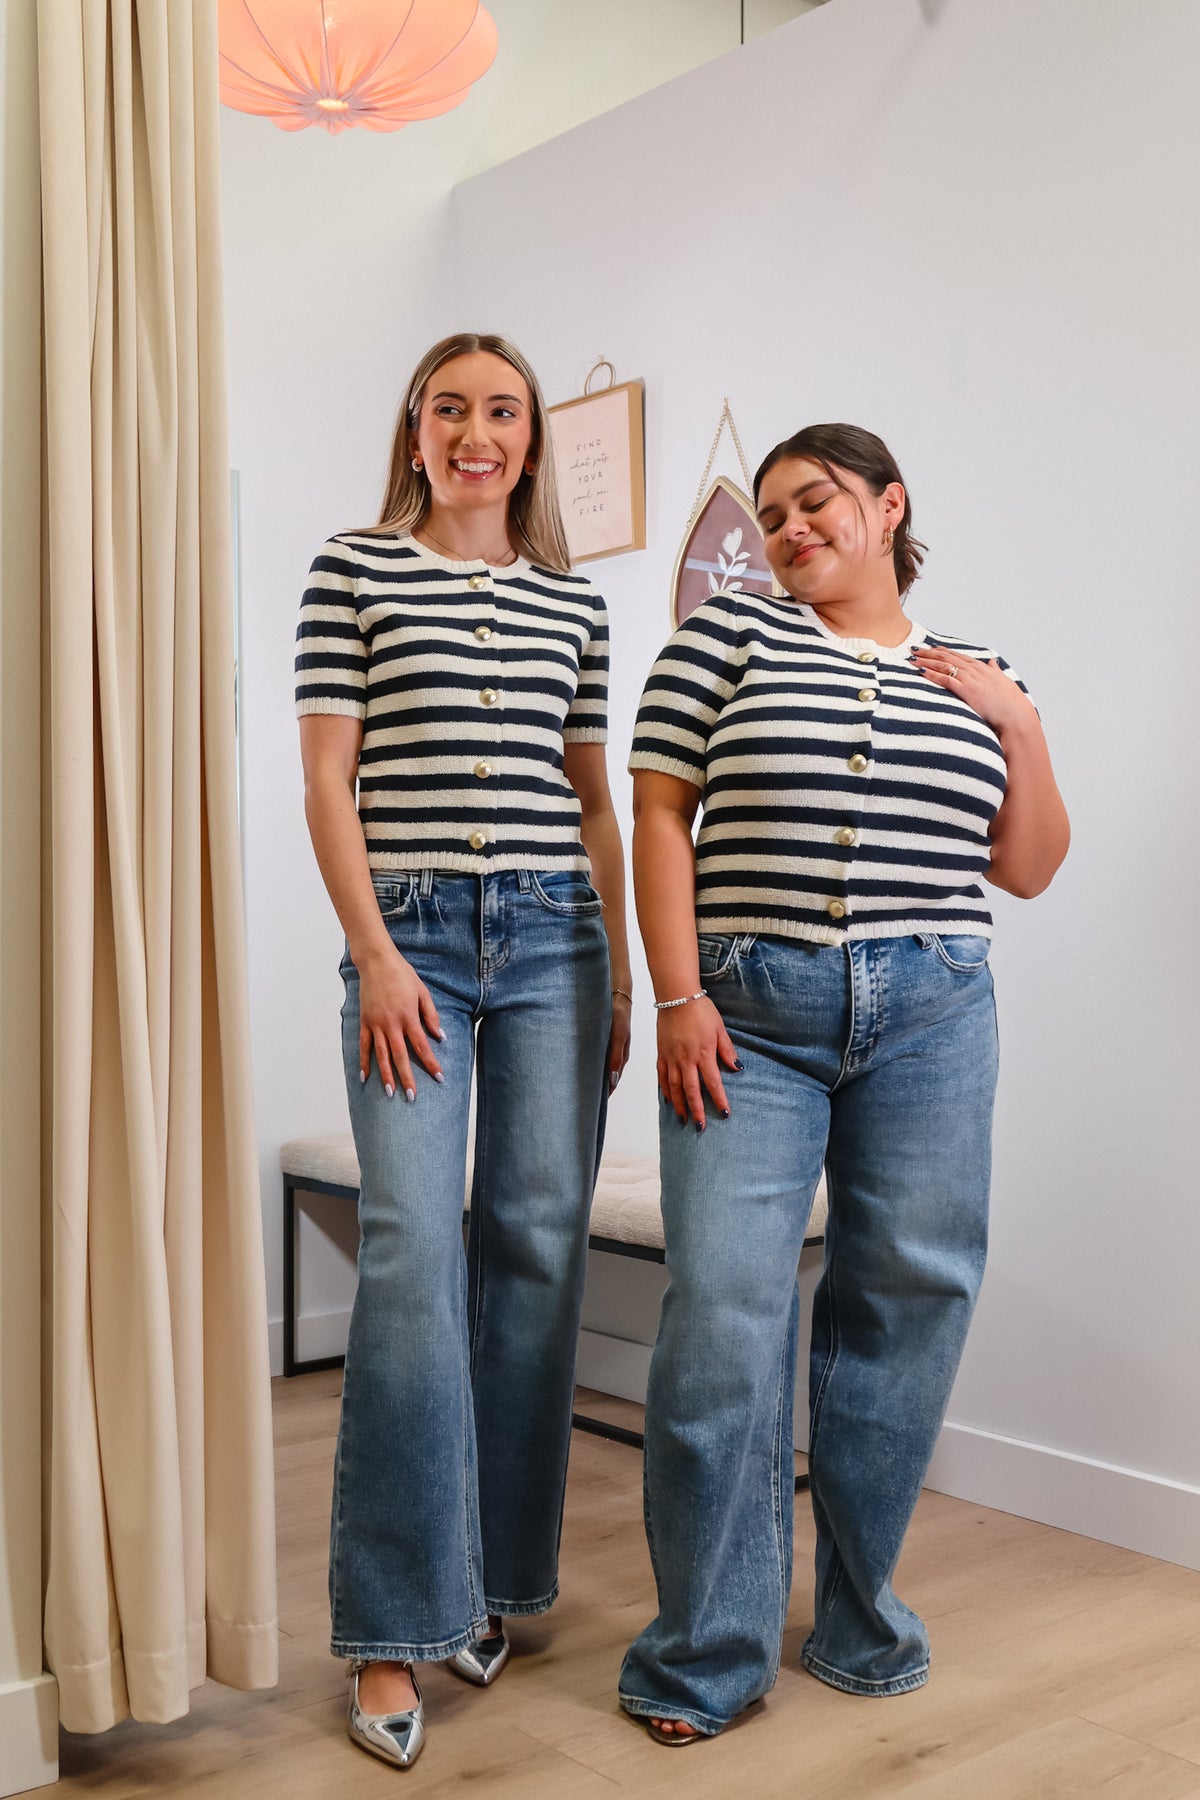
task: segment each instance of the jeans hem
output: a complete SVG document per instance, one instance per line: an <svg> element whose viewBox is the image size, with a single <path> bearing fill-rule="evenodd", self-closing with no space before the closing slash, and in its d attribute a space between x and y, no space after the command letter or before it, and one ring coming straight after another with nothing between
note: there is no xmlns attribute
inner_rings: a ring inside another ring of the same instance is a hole
<svg viewBox="0 0 1200 1800"><path fill-rule="evenodd" d="M446 1660L461 1650L472 1647L490 1629L485 1615L468 1630L451 1638L430 1644L405 1644L380 1642L360 1643L335 1637L331 1641L331 1655L341 1659L357 1659L367 1662L434 1662Z"/></svg>
<svg viewBox="0 0 1200 1800"><path fill-rule="evenodd" d="M539 1615L549 1610L558 1597L559 1587L557 1583L547 1595L533 1601L515 1601L488 1597L485 1602L489 1614L513 1617Z"/></svg>
<svg viewBox="0 0 1200 1800"><path fill-rule="evenodd" d="M729 1721L713 1718L698 1711L618 1693L619 1705L629 1716L640 1719L650 1717L688 1723L704 1736L716 1736L723 1730Z"/></svg>
<svg viewBox="0 0 1200 1800"><path fill-rule="evenodd" d="M866 1697L892 1697L919 1689L929 1681L929 1662L909 1676L896 1677L883 1681L872 1681L849 1675L826 1664L811 1654L802 1652L800 1658L802 1666L812 1675L827 1685L844 1692Z"/></svg>

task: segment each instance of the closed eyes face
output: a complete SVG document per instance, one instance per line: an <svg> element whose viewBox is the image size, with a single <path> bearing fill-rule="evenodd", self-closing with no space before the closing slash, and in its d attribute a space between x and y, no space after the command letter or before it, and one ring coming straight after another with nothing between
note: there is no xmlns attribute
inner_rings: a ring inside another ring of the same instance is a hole
<svg viewBox="0 0 1200 1800"><path fill-rule="evenodd" d="M763 479L759 494L758 514L768 562L784 590L801 601L840 582L865 563L870 545L881 540L897 493L903 507L903 490L894 484L879 497L856 475L838 468L836 483L822 465L807 458L788 458L774 465Z"/></svg>
<svg viewBox="0 0 1200 1800"><path fill-rule="evenodd" d="M508 498L532 457L533 417L528 386L518 371L503 358L482 350L451 359L432 374L421 400L414 452L425 468L434 501L453 510L493 505Z"/></svg>

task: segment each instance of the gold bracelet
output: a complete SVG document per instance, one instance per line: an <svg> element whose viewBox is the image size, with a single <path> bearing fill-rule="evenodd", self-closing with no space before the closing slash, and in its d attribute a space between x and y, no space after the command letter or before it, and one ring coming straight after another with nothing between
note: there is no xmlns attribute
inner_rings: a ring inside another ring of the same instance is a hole
<svg viewBox="0 0 1200 1800"><path fill-rule="evenodd" d="M632 1004L633 998L632 994L626 990L614 987L610 991L612 996L618 996L626 998Z"/></svg>

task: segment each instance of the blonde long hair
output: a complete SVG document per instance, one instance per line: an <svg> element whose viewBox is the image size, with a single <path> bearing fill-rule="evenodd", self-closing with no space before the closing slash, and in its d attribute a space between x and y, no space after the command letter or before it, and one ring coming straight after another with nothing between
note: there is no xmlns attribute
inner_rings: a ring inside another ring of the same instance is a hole
<svg viewBox="0 0 1200 1800"><path fill-rule="evenodd" d="M426 474L411 467L420 410L427 383L440 367L459 356L480 352L496 355L510 364L525 380L531 400L532 430L530 453L536 463L532 476L523 469L508 502L507 529L512 547L532 562L560 572L570 571L571 561L560 511L546 404L536 377L526 358L511 342L495 334L457 333L438 341L417 363L399 409L393 438L384 498L379 519L374 526L361 528L368 533L410 532L422 525L430 514L431 492Z"/></svg>

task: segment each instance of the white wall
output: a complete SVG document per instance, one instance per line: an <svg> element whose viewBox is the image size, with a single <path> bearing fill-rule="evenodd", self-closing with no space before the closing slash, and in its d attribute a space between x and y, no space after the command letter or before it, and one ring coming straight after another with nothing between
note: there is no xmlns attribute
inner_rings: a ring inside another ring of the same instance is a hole
<svg viewBox="0 0 1200 1800"><path fill-rule="evenodd" d="M1048 896L1027 905L996 896L1002 1049L992 1264L933 1479L951 1491L1200 1565L1200 1231L1197 1227L1196 734L1198 407L1195 69L1200 65L1200 13L1190 0L1007 0L840 0L461 186L454 199L458 289L529 351L551 395L565 396L598 351L647 384L648 550L594 566L613 608L616 765L648 660L666 630L666 587L723 395L729 394L752 460L803 421L842 417L878 429L898 451L932 555L912 607L923 621L995 640L1027 676L1045 719L1076 828L1073 854ZM652 1021L642 998L636 1063L614 1110L611 1142L630 1150L652 1143ZM649 1338L649 1318L616 1329Z"/></svg>
<svg viewBox="0 0 1200 1800"><path fill-rule="evenodd" d="M491 0L501 43L496 64L459 110L396 134L280 132L266 121L222 110L223 213L229 355L231 462L240 475L241 555L240 696L243 828L255 1083L275 1369L279 1368L281 1291L279 1144L295 1135L346 1128L337 1017L341 1001L339 932L316 873L303 822L291 669L297 605L310 559L329 532L375 517L396 403L414 361L433 339L453 329L490 328L485 297L488 271L467 261L457 282L452 273L449 195L455 181L725 50L739 41L739 0L579 0ZM331 1202L304 1232L302 1354L319 1355L340 1348L353 1289L353 1242L340 1208ZM521 268L542 227L534 214L492 237L490 257ZM804 0L748 0L747 36L804 7Z"/></svg>

